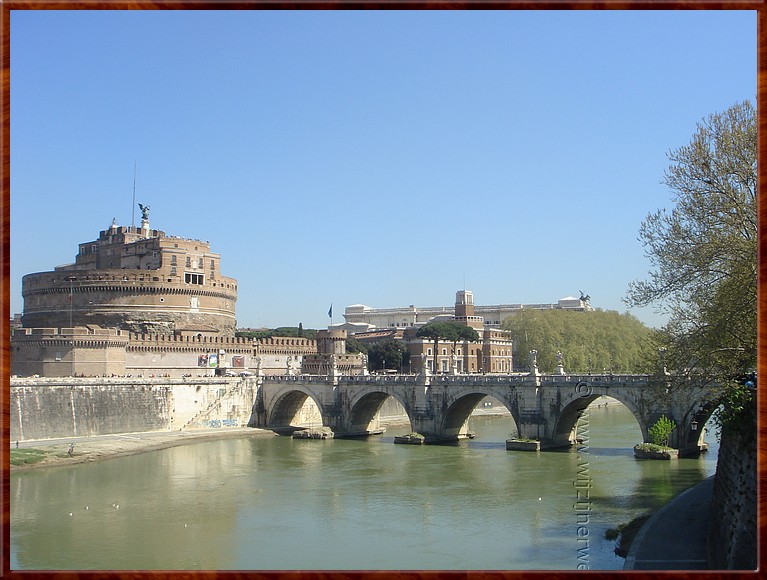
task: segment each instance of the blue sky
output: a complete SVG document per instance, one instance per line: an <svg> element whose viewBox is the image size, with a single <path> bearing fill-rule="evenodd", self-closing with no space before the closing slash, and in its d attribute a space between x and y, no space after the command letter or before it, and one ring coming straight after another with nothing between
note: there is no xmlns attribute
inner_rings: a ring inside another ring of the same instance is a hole
<svg viewBox="0 0 767 580"><path fill-rule="evenodd" d="M22 312L21 276L74 261L78 243L96 238L113 220L130 226L135 162L136 201L151 206L151 227L176 235L210 241L224 274L238 279L237 325L325 327L331 302L338 323L346 305L362 303L377 307L452 305L456 289L473 289L476 304L553 302L584 290L597 308L626 311L623 301L629 281L645 277L650 265L636 234L647 213L672 204L672 194L662 183L668 151L687 144L702 118L756 95L756 13L752 11L436 11L244 11L12 11L11 26L11 312ZM651 326L664 321L651 308L630 311Z"/></svg>

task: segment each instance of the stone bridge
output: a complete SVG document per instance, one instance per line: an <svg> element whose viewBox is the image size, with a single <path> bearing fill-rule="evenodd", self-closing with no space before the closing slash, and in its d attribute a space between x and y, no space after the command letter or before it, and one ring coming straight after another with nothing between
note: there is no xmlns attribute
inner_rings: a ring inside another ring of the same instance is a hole
<svg viewBox="0 0 767 580"><path fill-rule="evenodd" d="M412 431L424 435L426 443L454 441L468 436L468 418L477 405L486 396L494 397L510 411L520 437L539 439L543 449L571 446L575 441L576 425L588 405L603 395L613 397L626 406L636 419L644 441L649 440L648 429L664 414L677 424L669 444L678 449L681 455L696 455L702 448L704 431L702 427L717 405L710 388L691 385L678 395L668 395L667 382L663 376L643 375L546 375L536 374L484 375L475 374L455 375L326 376L308 375L259 376L256 400L249 425L280 431L298 427L297 416L309 398L315 403L322 417L323 425L332 429L336 437L360 437L376 432L376 416L385 400L391 396L402 405L409 418Z"/></svg>

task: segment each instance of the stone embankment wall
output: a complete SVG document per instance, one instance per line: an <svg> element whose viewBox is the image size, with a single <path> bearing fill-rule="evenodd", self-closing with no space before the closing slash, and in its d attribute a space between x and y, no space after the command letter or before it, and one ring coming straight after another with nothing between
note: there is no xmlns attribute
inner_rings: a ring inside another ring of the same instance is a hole
<svg viewBox="0 0 767 580"><path fill-rule="evenodd" d="M254 379L198 377L185 379L65 378L12 379L10 389L10 437L12 441L35 440L65 437L102 435L121 433L187 429L197 427L214 427L246 425L250 417L257 384Z"/></svg>
<svg viewBox="0 0 767 580"><path fill-rule="evenodd" d="M756 435L755 431L749 434L723 435L720 443L709 524L708 539L709 566L711 569L750 570L757 569L757 524L756 520L757 500L757 485L756 470L757 466Z"/></svg>

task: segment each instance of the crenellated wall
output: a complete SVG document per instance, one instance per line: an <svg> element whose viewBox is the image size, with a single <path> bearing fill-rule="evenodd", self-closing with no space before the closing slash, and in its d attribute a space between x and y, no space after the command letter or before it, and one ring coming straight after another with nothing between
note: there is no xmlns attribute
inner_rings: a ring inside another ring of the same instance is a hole
<svg viewBox="0 0 767 580"><path fill-rule="evenodd" d="M270 337L256 340L252 343L256 361L252 366L265 374L273 375L288 374L288 361L292 372L298 372L302 367L304 357L317 352L317 340L300 337Z"/></svg>
<svg viewBox="0 0 767 580"><path fill-rule="evenodd" d="M193 331L178 331L174 334L154 333L137 333L89 325L70 328L16 328L11 338L11 374L21 377L39 376L46 377L87 377L102 376L161 377L210 376L215 374L214 366L210 365L211 355L216 355L218 368L236 373L242 371L259 369L265 374L288 374L288 359L293 373L301 370L304 355L317 354L317 342L313 339L291 337L276 337L254 340L249 338Z"/></svg>

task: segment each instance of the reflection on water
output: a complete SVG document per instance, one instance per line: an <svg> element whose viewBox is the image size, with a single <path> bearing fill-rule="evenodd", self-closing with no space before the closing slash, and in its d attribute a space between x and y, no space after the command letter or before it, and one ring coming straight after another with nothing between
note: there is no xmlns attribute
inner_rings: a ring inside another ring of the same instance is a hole
<svg viewBox="0 0 767 580"><path fill-rule="evenodd" d="M614 542L604 540L604 531L662 505L676 494L714 473L717 447L714 437L708 437L713 449L701 458L667 462L634 460L631 449L641 436L632 414L620 405L589 409L589 449L542 453L506 452L505 439L516 429L510 417L472 417L470 427L478 437L454 446L394 446L393 437L410 431L405 426L367 440L295 440L285 437L211 441L95 463L17 473L11 476L11 569L574 569L577 563L575 479L586 471L591 481L588 563L592 569L621 569L624 561L613 554Z"/></svg>

